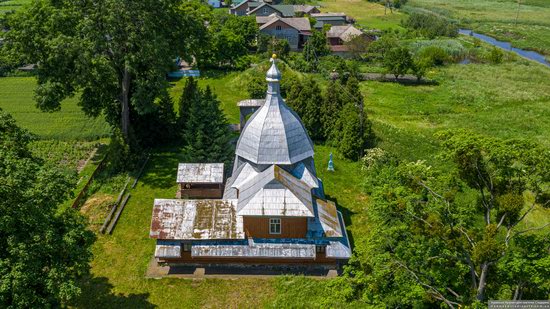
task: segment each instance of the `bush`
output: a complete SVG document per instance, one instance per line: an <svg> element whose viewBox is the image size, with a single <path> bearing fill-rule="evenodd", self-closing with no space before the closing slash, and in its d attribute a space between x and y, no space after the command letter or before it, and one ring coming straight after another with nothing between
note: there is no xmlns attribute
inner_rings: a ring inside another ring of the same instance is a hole
<svg viewBox="0 0 550 309"><path fill-rule="evenodd" d="M487 57L488 61L492 63L493 64L498 64L502 63L504 57L504 53L503 52L500 48L494 47L493 47L491 51L489 53Z"/></svg>
<svg viewBox="0 0 550 309"><path fill-rule="evenodd" d="M418 55L420 54L437 56L437 58L441 58L445 53L444 62L452 61L456 62L460 61L466 57L467 50L458 40L454 39L446 39L442 40L428 40L418 41L411 44L410 47L413 54ZM429 49L429 51L425 51L425 49ZM434 49L437 48L438 50Z"/></svg>
<svg viewBox="0 0 550 309"><path fill-rule="evenodd" d="M450 57L449 56L444 49L436 46L429 46L422 49L417 55L418 58L422 59L430 66L441 66L450 61Z"/></svg>
<svg viewBox="0 0 550 309"><path fill-rule="evenodd" d="M406 27L417 30L425 37L434 38L440 36L456 37L458 34L458 27L455 23L444 17L431 12L423 11L412 11L408 19L402 24Z"/></svg>

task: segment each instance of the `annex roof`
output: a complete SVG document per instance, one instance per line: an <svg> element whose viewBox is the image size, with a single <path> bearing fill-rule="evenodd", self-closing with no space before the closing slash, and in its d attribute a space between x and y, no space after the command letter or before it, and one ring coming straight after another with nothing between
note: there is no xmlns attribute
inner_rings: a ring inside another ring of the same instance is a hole
<svg viewBox="0 0 550 309"><path fill-rule="evenodd" d="M317 210L318 212L318 217L325 235L327 237L343 237L342 227L340 225L338 218L338 213L334 202L320 199L316 199Z"/></svg>
<svg viewBox="0 0 550 309"><path fill-rule="evenodd" d="M273 165L264 171L256 175L240 186L238 197L237 214L240 216L280 216L303 217L314 217L313 201L311 192L312 188L279 166Z"/></svg>
<svg viewBox="0 0 550 309"><path fill-rule="evenodd" d="M270 91L270 89L278 89L281 75L274 62L266 76L269 84L267 95L265 102L250 118L246 123L237 144L236 151L236 155L241 157L255 164L293 164L310 157L314 156L313 144L307 133L307 132L298 115L285 104L278 90Z"/></svg>
<svg viewBox="0 0 550 309"><path fill-rule="evenodd" d="M243 224L242 217L236 215L237 200L194 200L172 199L155 199L154 203L150 235L151 238L170 240L225 239L240 239L244 238Z"/></svg>
<svg viewBox="0 0 550 309"><path fill-rule="evenodd" d="M304 163L300 162L291 172L294 176L313 188L318 188L319 186L318 178L316 177L315 173L309 170Z"/></svg>
<svg viewBox="0 0 550 309"><path fill-rule="evenodd" d="M191 253L192 257L238 257L271 258L296 258L313 259L316 255L315 244L279 243L260 243L262 244L246 245L196 245L192 246Z"/></svg>
<svg viewBox="0 0 550 309"><path fill-rule="evenodd" d="M362 31L356 28L352 25L343 25L339 26L332 26L328 32L326 34L328 38L339 38L345 42L350 40L354 37L362 35L363 33Z"/></svg>
<svg viewBox="0 0 550 309"><path fill-rule="evenodd" d="M310 5L293 5L294 7L294 11L297 12L302 12L307 14L309 13L317 7Z"/></svg>
<svg viewBox="0 0 550 309"><path fill-rule="evenodd" d="M224 173L224 163L180 163L178 166L177 179L177 183L223 183Z"/></svg>

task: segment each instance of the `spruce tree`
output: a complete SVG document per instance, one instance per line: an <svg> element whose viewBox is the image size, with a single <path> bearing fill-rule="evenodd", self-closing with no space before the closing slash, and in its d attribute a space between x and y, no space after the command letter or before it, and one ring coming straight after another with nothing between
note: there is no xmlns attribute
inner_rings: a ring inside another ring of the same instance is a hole
<svg viewBox="0 0 550 309"><path fill-rule="evenodd" d="M371 133L370 125L366 128L361 129L361 114L357 106L352 103L347 103L344 107L341 113L336 126L339 129L335 132L338 138L338 151L345 157L352 160L358 160L363 153L364 149L368 148L371 140Z"/></svg>
<svg viewBox="0 0 550 309"><path fill-rule="evenodd" d="M325 91L323 103L320 109L320 115L321 117L323 138L327 140L334 140L335 131L334 131L337 124L338 116L343 106L343 100L342 91L343 87L340 82L335 80L331 80L328 85Z"/></svg>
<svg viewBox="0 0 550 309"><path fill-rule="evenodd" d="M190 114L190 110L191 108L199 98L200 95L197 81L193 77L189 77L185 83L182 93L178 106L178 116L177 127L181 134L185 136L185 131Z"/></svg>
<svg viewBox="0 0 550 309"><path fill-rule="evenodd" d="M192 104L189 109L189 118L186 123L185 136L186 145L185 149L190 161L199 162L230 162L232 153L231 144L230 146L231 133L225 116L220 108L220 102L208 86L205 90L199 90L197 99L192 101Z"/></svg>

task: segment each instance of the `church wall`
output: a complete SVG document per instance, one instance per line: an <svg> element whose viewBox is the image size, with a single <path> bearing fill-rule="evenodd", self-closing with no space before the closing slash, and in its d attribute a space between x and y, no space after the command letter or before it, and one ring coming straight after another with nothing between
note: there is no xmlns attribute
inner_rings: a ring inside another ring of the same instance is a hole
<svg viewBox="0 0 550 309"><path fill-rule="evenodd" d="M269 234L269 219L272 217L265 217L243 216L243 223L246 235L255 238L305 238L307 231L307 217L273 217L281 219L281 234Z"/></svg>

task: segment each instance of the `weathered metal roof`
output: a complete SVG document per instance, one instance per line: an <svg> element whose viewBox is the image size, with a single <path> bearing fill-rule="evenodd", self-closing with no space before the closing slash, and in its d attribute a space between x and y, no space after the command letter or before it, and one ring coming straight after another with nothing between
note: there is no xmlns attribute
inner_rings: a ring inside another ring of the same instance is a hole
<svg viewBox="0 0 550 309"><path fill-rule="evenodd" d="M177 180L178 183L223 183L224 171L224 163L181 163L178 165Z"/></svg>
<svg viewBox="0 0 550 309"><path fill-rule="evenodd" d="M338 219L338 213L335 204L331 201L319 199L316 199L316 201L318 216L320 222L324 233L326 237L343 237L342 227Z"/></svg>
<svg viewBox="0 0 550 309"><path fill-rule="evenodd" d="M265 99L248 99L246 100L238 101L237 106L242 107L259 107L263 105L265 101Z"/></svg>
<svg viewBox="0 0 550 309"><path fill-rule="evenodd" d="M278 16L273 16L268 21L264 21L263 25L261 26L260 26L259 30L262 30L268 27L272 24L278 21L280 21L299 31L311 31L311 24L308 18L302 17L295 17L285 18ZM258 18L257 21L258 23Z"/></svg>
<svg viewBox="0 0 550 309"><path fill-rule="evenodd" d="M170 245L157 244L155 250L155 255L154 253L155 258L177 258L181 257L181 245L177 244L168 244Z"/></svg>
<svg viewBox="0 0 550 309"><path fill-rule="evenodd" d="M251 117L247 122L238 141L236 151L237 155L256 164L293 164L309 157L314 157L313 144L307 133L307 132L300 119L284 102L279 92L279 87L280 73L276 66L275 60L267 74L268 86L267 96L264 104Z"/></svg>
<svg viewBox="0 0 550 309"><path fill-rule="evenodd" d="M255 216L279 216L310 217L314 216L311 187L276 165L272 165L240 186L238 190L238 199L237 214L240 216L244 215Z"/></svg>
<svg viewBox="0 0 550 309"><path fill-rule="evenodd" d="M313 259L316 255L315 244L280 243L264 243L260 244L255 244L251 246L247 245L192 245L191 254L194 257L242 257L265 258L296 258Z"/></svg>
<svg viewBox="0 0 550 309"><path fill-rule="evenodd" d="M172 199L155 199L154 203L150 235L151 238L162 239L192 240L203 239L239 239L244 238L243 223L242 217L236 215L236 200L194 200Z"/></svg>
<svg viewBox="0 0 550 309"><path fill-rule="evenodd" d="M315 18L324 17L346 17L346 14L341 12L327 12L323 13L314 13L310 15Z"/></svg>

